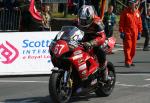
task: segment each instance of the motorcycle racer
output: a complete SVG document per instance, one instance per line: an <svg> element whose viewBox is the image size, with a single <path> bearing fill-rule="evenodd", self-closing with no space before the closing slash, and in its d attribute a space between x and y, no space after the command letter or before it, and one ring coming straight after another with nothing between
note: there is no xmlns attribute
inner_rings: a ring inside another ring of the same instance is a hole
<svg viewBox="0 0 150 103"><path fill-rule="evenodd" d="M89 5L83 5L79 11L78 14L78 26L81 30L85 32L83 43L83 44L86 49L92 48L90 47L94 48L94 52L98 58L98 62L101 64L100 67L100 68L104 70L104 80L107 80L107 74L108 76L106 69L106 53L99 47L104 44L106 37L104 30L104 26L101 19L98 17L96 12L93 6Z"/></svg>

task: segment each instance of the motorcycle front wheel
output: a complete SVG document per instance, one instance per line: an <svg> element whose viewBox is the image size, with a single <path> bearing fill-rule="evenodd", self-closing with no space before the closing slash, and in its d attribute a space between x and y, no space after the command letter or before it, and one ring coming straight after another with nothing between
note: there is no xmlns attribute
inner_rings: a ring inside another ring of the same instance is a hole
<svg viewBox="0 0 150 103"><path fill-rule="evenodd" d="M52 99L53 103L68 103L69 99L70 100L72 92L72 85L71 81L72 82L70 78L69 81L66 83L64 83L64 73L59 73L59 72L57 73L52 73L49 80L49 88L50 98Z"/></svg>
<svg viewBox="0 0 150 103"><path fill-rule="evenodd" d="M112 63L110 62L107 63L108 73L109 77L113 78L112 79L107 81L103 84L104 83L100 83L98 87L95 92L97 96L104 97L109 96L112 92L115 86L116 78L115 68L114 67Z"/></svg>

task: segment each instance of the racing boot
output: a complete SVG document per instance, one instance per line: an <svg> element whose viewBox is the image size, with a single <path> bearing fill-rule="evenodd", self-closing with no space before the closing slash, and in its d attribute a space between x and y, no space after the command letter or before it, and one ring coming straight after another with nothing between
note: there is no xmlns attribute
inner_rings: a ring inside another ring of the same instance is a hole
<svg viewBox="0 0 150 103"><path fill-rule="evenodd" d="M105 80L105 82L109 80L110 79L112 78L109 78L107 65L107 60L102 67L101 68L101 69L103 73L103 78L102 76L103 80L104 82Z"/></svg>

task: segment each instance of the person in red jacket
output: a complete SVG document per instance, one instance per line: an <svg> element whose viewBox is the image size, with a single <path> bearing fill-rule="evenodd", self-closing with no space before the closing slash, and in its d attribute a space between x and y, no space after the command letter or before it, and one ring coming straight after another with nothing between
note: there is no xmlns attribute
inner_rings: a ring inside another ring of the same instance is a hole
<svg viewBox="0 0 150 103"><path fill-rule="evenodd" d="M121 13L120 17L119 26L120 36L123 40L123 45L125 60L125 65L126 67L135 66L133 63L133 57L135 56L136 46L137 40L139 40L141 35L142 29L142 23L140 13L138 9L136 8L137 4L137 1L135 0L129 0L128 3L128 7Z"/></svg>
<svg viewBox="0 0 150 103"><path fill-rule="evenodd" d="M89 5L83 5L79 11L78 16L78 27L85 33L83 43L84 47L88 49L92 47L93 49L94 47L94 53L97 55L99 63L101 64L100 68L104 70L104 80L108 81L107 80L108 74L107 75L106 66L106 53L99 47L102 45L103 45L106 39L106 36L104 30L104 26L101 19L99 18L101 17L98 17L96 12L93 6Z"/></svg>

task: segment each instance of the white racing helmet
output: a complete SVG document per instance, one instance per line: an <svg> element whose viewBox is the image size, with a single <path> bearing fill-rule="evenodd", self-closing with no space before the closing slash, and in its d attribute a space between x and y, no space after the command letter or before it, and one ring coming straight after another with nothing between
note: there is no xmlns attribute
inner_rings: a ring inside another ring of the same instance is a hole
<svg viewBox="0 0 150 103"><path fill-rule="evenodd" d="M97 16L97 14L93 6L89 5L83 5L80 9L78 13L79 26L80 25L82 27L88 27L92 24L93 20L93 18L96 14Z"/></svg>

